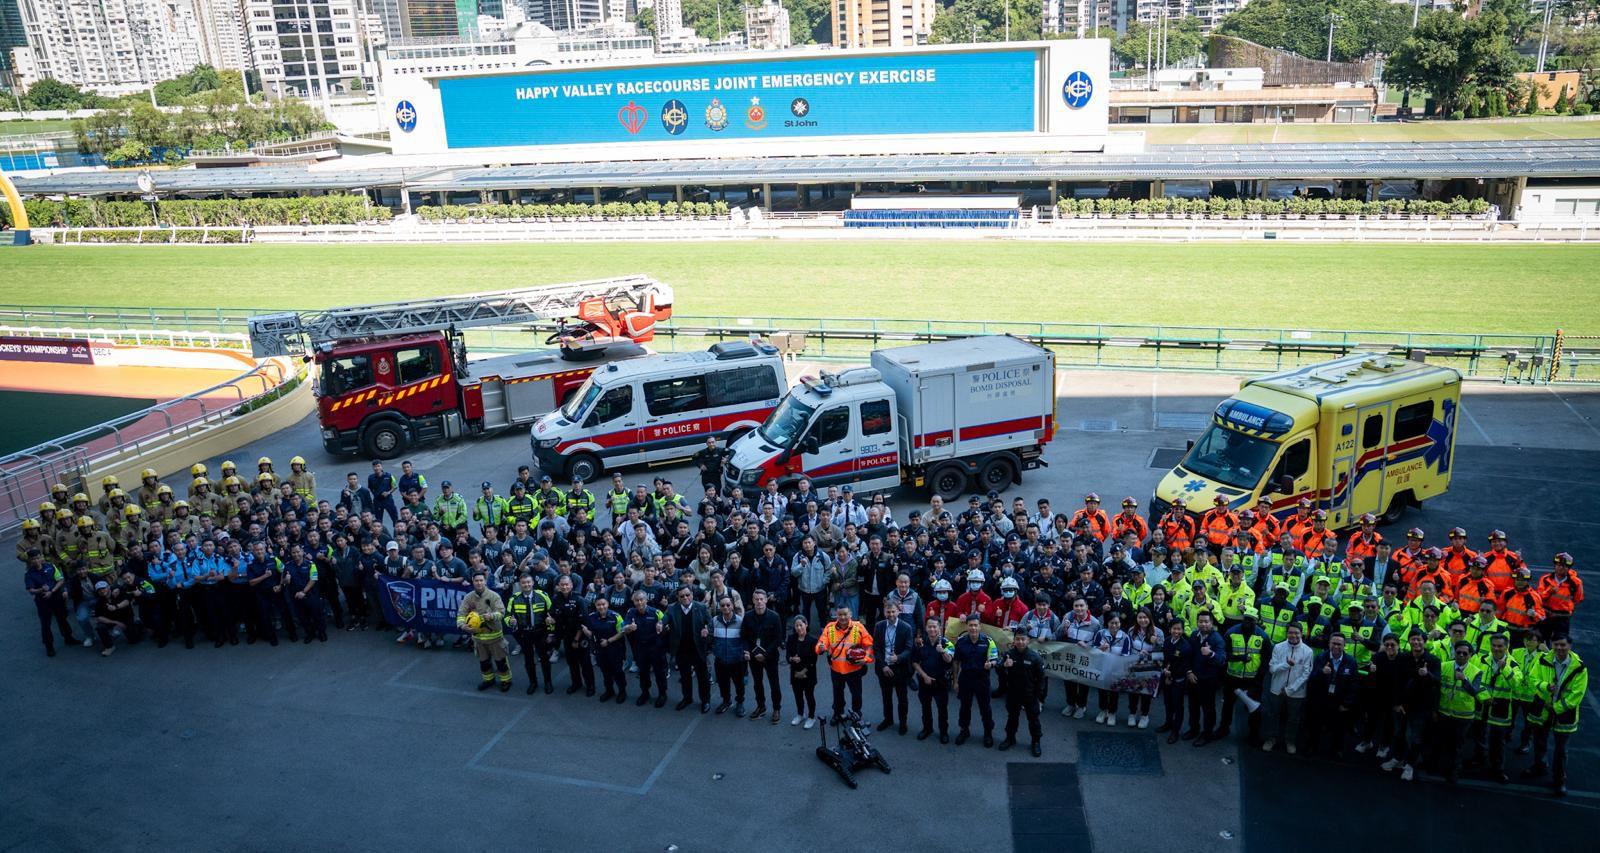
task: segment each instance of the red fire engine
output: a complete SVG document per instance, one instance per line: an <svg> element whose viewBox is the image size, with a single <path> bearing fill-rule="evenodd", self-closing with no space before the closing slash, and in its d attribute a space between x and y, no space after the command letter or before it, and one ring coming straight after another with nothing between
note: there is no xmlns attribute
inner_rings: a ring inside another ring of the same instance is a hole
<svg viewBox="0 0 1600 853"><path fill-rule="evenodd" d="M305 354L318 365L316 393L324 447L331 453L361 453L374 458L392 458L411 446L525 424L558 406L601 364L647 354L639 344L652 340L656 322L671 317L671 287L641 275L620 278L308 312L262 315L248 321L255 357ZM468 361L462 329L558 321L557 330L546 339L555 349Z"/></svg>

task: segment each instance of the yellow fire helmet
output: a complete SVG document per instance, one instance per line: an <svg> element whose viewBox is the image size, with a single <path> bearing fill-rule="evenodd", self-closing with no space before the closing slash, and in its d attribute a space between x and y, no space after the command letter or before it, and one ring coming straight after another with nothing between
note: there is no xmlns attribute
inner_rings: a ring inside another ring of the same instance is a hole
<svg viewBox="0 0 1600 853"><path fill-rule="evenodd" d="M189 508L188 502L184 500L179 500L174 503L174 509L185 509Z"/></svg>
<svg viewBox="0 0 1600 853"><path fill-rule="evenodd" d="M158 497L164 495L172 495L172 490L169 486L162 484L156 489Z"/></svg>
<svg viewBox="0 0 1600 853"><path fill-rule="evenodd" d="M159 476L155 470L151 468L146 468L141 471L141 480L145 479L158 478Z"/></svg>
<svg viewBox="0 0 1600 853"><path fill-rule="evenodd" d="M123 512L125 516L131 518L136 517L142 513L142 508L136 504L130 504L124 508Z"/></svg>
<svg viewBox="0 0 1600 853"><path fill-rule="evenodd" d="M220 469L223 474L226 475L236 470L236 465L230 460L225 460L220 465Z"/></svg>
<svg viewBox="0 0 1600 853"><path fill-rule="evenodd" d="M257 464L259 469L264 466L269 469L272 467L273 463L270 457L263 456L259 458Z"/></svg>
<svg viewBox="0 0 1600 853"><path fill-rule="evenodd" d="M37 530L40 526L38 520L31 518L22 520L21 527L24 531L33 530Z"/></svg>
<svg viewBox="0 0 1600 853"><path fill-rule="evenodd" d="M119 479L113 475L108 475L103 477L101 481L103 487L114 487L119 486Z"/></svg>
<svg viewBox="0 0 1600 853"><path fill-rule="evenodd" d="M67 486L62 483L55 483L50 488L51 495L62 494L67 494L69 491Z"/></svg>
<svg viewBox="0 0 1600 853"><path fill-rule="evenodd" d="M481 628L482 624L482 617L475 611L469 612L465 619L465 624L468 629L475 632Z"/></svg>
<svg viewBox="0 0 1600 853"><path fill-rule="evenodd" d="M80 492L72 495L72 502L75 503L82 502L87 504L91 501L87 494Z"/></svg>
<svg viewBox="0 0 1600 853"><path fill-rule="evenodd" d="M229 486L238 487L242 486L242 481L236 476L228 476L223 482L224 486Z"/></svg>
<svg viewBox="0 0 1600 853"><path fill-rule="evenodd" d="M55 511L58 509L53 502L46 501L39 504L39 510L40 514L50 513Z"/></svg>
<svg viewBox="0 0 1600 853"><path fill-rule="evenodd" d="M291 466L299 465L303 467L307 464L304 458L300 456L294 456L290 461Z"/></svg>
<svg viewBox="0 0 1600 853"><path fill-rule="evenodd" d="M204 477L207 473L207 469L205 465L200 463L196 463L190 467L191 476L196 477Z"/></svg>
<svg viewBox="0 0 1600 853"><path fill-rule="evenodd" d="M80 528L89 528L95 526L95 521L91 518L87 516L82 516L77 519L77 526Z"/></svg>
<svg viewBox="0 0 1600 853"><path fill-rule="evenodd" d="M257 483L266 482L272 482L276 479L270 472L261 472L257 478Z"/></svg>
<svg viewBox="0 0 1600 853"><path fill-rule="evenodd" d="M191 486L195 489L207 488L210 485L209 480L202 476L197 476L192 482Z"/></svg>
<svg viewBox="0 0 1600 853"><path fill-rule="evenodd" d="M125 491L119 488L113 488L108 494L109 499L123 498L127 497Z"/></svg>
<svg viewBox="0 0 1600 853"><path fill-rule="evenodd" d="M63 520L70 520L73 516L72 512L67 509L58 509L55 513L55 517L58 521Z"/></svg>

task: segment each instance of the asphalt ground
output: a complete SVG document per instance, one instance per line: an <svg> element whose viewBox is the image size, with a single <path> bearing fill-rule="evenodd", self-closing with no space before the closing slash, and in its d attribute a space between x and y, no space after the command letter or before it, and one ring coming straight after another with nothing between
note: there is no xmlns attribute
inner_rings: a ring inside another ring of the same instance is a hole
<svg viewBox="0 0 1600 853"><path fill-rule="evenodd" d="M1426 776L1408 786L1366 764L1265 755L1234 740L1202 749L1167 745L1153 733L1063 720L1058 684L1046 704L1044 759L879 733L872 738L892 763L892 775L861 771L861 789L851 792L813 756L819 734L781 725L568 697L560 662L555 695L525 696L519 657L514 692L480 694L470 653L397 647L389 634L335 633L326 645L121 649L109 660L82 648L44 658L29 603L19 589L0 600L0 714L7 722L0 767L11 793L0 813L0 850L427 850L529 845L536 849L811 851L839 846L926 850L1315 851L1402 844L1409 849L1483 850L1527 841L1539 849L1589 849L1600 818L1600 704L1591 693L1571 749L1571 796L1557 803L1538 788L1465 779L1454 788ZM1573 552L1586 575L1600 549L1600 391L1468 384L1451 492L1401 520L1438 536L1459 523L1477 540L1497 525L1540 567L1559 549ZM1084 491L1147 497L1162 472L1148 465L1159 449L1181 449L1195 422L1238 384L1226 376L1073 371L1060 377L1062 433L1013 494L1070 509ZM431 483L507 482L529 455L525 434L515 433L412 453ZM367 471L364 460L328 458L312 419L229 456L244 466L259 456L307 456L330 498L346 470ZM1600 661L1600 620L1592 602L1580 610L1575 632L1578 653ZM686 465L666 471L694 499L699 489ZM902 493L892 501L901 516L926 498ZM877 719L879 694L868 678L865 707ZM624 474L631 484L656 473L637 468ZM1528 759L1509 756L1513 776Z"/></svg>

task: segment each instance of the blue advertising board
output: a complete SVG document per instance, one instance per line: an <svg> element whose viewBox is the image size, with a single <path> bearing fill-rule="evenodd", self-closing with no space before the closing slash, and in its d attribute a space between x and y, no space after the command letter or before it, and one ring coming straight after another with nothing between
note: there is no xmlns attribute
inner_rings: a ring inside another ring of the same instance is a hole
<svg viewBox="0 0 1600 853"><path fill-rule="evenodd" d="M803 58L741 62L710 62L440 79L438 83L449 148L656 141L876 135L1023 132L1038 131L1036 51L1030 50Z"/></svg>

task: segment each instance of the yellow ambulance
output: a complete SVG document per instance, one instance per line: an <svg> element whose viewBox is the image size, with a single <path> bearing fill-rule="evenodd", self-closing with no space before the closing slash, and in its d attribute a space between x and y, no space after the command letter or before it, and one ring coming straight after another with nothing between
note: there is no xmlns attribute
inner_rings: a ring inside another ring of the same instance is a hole
<svg viewBox="0 0 1600 853"><path fill-rule="evenodd" d="M1209 428L1190 447L1184 459L1161 479L1151 502L1152 518L1159 518L1179 496L1193 514L1210 509L1220 494L1234 511L1255 507L1259 497L1268 496L1276 516L1288 515L1303 497L1328 512L1329 529L1353 526L1362 514L1373 513L1392 523L1409 506L1444 493L1449 486L1456 424L1460 406L1460 373L1453 369L1385 355L1357 354L1244 381L1238 393L1218 405Z"/></svg>

